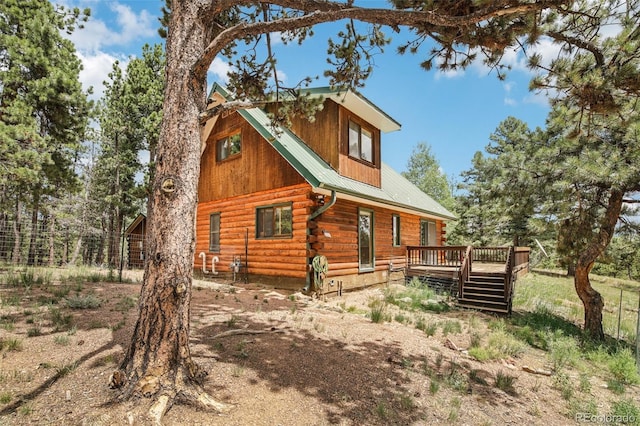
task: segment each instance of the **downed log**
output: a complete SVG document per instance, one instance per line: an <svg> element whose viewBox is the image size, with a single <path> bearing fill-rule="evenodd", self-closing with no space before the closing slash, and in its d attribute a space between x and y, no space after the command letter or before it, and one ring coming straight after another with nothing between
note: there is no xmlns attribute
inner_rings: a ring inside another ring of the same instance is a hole
<svg viewBox="0 0 640 426"><path fill-rule="evenodd" d="M539 369L535 369L527 366L523 366L522 369L524 371L533 374L548 376L551 376L553 373L551 371Z"/></svg>
<svg viewBox="0 0 640 426"><path fill-rule="evenodd" d="M214 339L224 337L239 335L252 335L272 333L283 333L286 331L283 329L270 328L272 329L264 330L238 329L229 330L218 334L211 337Z"/></svg>

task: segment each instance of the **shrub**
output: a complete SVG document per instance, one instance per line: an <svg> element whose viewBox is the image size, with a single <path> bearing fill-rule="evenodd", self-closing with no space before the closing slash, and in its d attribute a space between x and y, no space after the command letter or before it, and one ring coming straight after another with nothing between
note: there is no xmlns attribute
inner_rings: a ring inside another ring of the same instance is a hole
<svg viewBox="0 0 640 426"><path fill-rule="evenodd" d="M563 336L561 331L557 333L549 333L554 335L547 339L548 343L549 354L555 371L559 371L568 366L576 366L580 358L580 350L577 342L574 337Z"/></svg>
<svg viewBox="0 0 640 426"><path fill-rule="evenodd" d="M497 371L495 379L495 386L500 389L508 393L514 393L514 387L513 387L516 377L502 372L503 371Z"/></svg>
<svg viewBox="0 0 640 426"><path fill-rule="evenodd" d="M627 348L623 348L616 353L613 354L608 364L609 370L613 376L614 379L622 384L635 384L640 383L640 377L637 371L634 354Z"/></svg>
<svg viewBox="0 0 640 426"><path fill-rule="evenodd" d="M23 348L22 341L18 339L14 338L10 338L6 340L0 340L0 350L4 348L5 348L9 351L22 351Z"/></svg>
<svg viewBox="0 0 640 426"><path fill-rule="evenodd" d="M612 404L612 410L611 415L617 417L614 421L618 421L623 424L627 424L640 425L640 409L635 404L632 399L623 399Z"/></svg>
<svg viewBox="0 0 640 426"><path fill-rule="evenodd" d="M433 336L436 332L438 327L437 323L431 322L427 323L424 319L425 318L419 317L415 324L416 329L418 329L422 331L428 336Z"/></svg>
<svg viewBox="0 0 640 426"><path fill-rule="evenodd" d="M68 307L72 309L94 309L100 307L102 303L100 299L93 295L89 294L90 295L78 295L67 297L65 300Z"/></svg>
<svg viewBox="0 0 640 426"><path fill-rule="evenodd" d="M369 306L371 309L371 321L374 323L383 323L385 319L386 303L382 300L377 299L370 302Z"/></svg>
<svg viewBox="0 0 640 426"><path fill-rule="evenodd" d="M52 308L49 312L51 322L56 331L68 330L72 327L73 316L69 314L63 314L60 309Z"/></svg>
<svg viewBox="0 0 640 426"><path fill-rule="evenodd" d="M448 335L450 333L461 333L462 329L461 324L459 321L453 320L449 320L442 323L442 332L444 336Z"/></svg>

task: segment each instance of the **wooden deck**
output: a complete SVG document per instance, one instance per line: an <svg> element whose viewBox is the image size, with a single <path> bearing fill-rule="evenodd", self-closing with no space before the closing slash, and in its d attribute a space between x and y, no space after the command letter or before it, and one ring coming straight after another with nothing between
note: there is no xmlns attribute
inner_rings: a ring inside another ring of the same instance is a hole
<svg viewBox="0 0 640 426"><path fill-rule="evenodd" d="M453 274L457 275L461 267L434 266L432 265L411 265L407 270L408 275L418 275L426 273L443 274ZM473 264L472 272L485 273L505 273L505 263L483 263L477 262Z"/></svg>
<svg viewBox="0 0 640 426"><path fill-rule="evenodd" d="M528 272L529 265L529 248L515 247L487 247L475 248L466 246L444 247L421 247L408 247L406 275L407 280L418 279L429 286L455 294L458 299L458 305L464 307L502 313L510 313L514 282L520 274Z"/></svg>

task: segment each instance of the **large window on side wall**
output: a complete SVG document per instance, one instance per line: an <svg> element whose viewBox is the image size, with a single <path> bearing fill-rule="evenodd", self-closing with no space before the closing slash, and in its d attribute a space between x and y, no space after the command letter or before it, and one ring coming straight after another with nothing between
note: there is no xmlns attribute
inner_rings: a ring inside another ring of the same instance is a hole
<svg viewBox="0 0 640 426"><path fill-rule="evenodd" d="M373 152L373 132L350 120L349 125L348 144L349 142L349 156L361 160L371 163L374 163Z"/></svg>
<svg viewBox="0 0 640 426"><path fill-rule="evenodd" d="M256 234L256 238L283 238L292 236L292 203L287 203L261 207L257 208Z"/></svg>
<svg viewBox="0 0 640 426"><path fill-rule="evenodd" d="M359 267L360 271L367 271L374 270L375 265L374 250L374 216L372 211L363 209L359 209L358 227Z"/></svg>
<svg viewBox="0 0 640 426"><path fill-rule="evenodd" d="M216 161L222 161L235 156L239 155L241 152L241 133L237 132L218 140L216 143Z"/></svg>
<svg viewBox="0 0 640 426"><path fill-rule="evenodd" d="M220 251L220 213L214 213L210 215L210 232L209 251L212 252L216 252L216 253Z"/></svg>

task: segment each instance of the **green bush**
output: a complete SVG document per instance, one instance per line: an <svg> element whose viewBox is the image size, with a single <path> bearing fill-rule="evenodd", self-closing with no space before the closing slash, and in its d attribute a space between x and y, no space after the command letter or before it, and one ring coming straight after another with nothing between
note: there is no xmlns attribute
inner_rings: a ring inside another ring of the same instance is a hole
<svg viewBox="0 0 640 426"><path fill-rule="evenodd" d="M553 367L555 371L559 371L567 366L571 366L573 367L577 365L581 356L581 351L575 338L568 336L564 336L561 331L554 333L548 333L553 335L547 339L549 352Z"/></svg>
<svg viewBox="0 0 640 426"><path fill-rule="evenodd" d="M506 392L510 393L514 392L514 384L516 377L502 372L503 371L497 371L495 378L495 387L496 387Z"/></svg>
<svg viewBox="0 0 640 426"><path fill-rule="evenodd" d="M386 315L385 316L386 308L386 302L383 300L375 299L368 304L371 310L370 316L373 323L381 323L385 321Z"/></svg>
<svg viewBox="0 0 640 426"><path fill-rule="evenodd" d="M99 307L102 305L102 301L94 295L88 294L90 295L75 295L67 297L65 300L67 306L72 309L94 309Z"/></svg>
<svg viewBox="0 0 640 426"><path fill-rule="evenodd" d="M617 417L613 419L616 423L625 424L640 425L640 410L636 404L634 403L633 399L625 399L616 402L612 404L612 410L611 415Z"/></svg>
<svg viewBox="0 0 640 426"><path fill-rule="evenodd" d="M623 348L614 354L613 354L608 364L609 370L615 380L625 385L632 384L636 384L640 383L640 379L635 362L635 358L631 350L627 348Z"/></svg>

